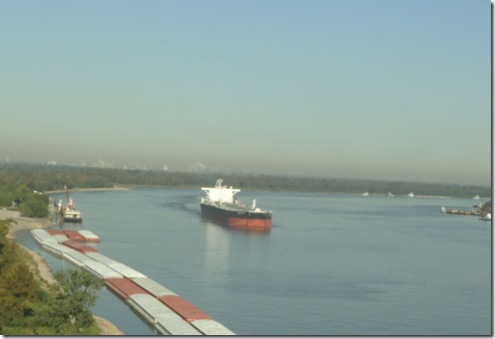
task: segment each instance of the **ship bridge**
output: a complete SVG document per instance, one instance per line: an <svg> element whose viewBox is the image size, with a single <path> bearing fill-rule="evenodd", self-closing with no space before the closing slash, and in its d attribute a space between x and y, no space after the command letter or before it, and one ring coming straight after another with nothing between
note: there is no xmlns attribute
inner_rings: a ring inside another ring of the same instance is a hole
<svg viewBox="0 0 495 339"><path fill-rule="evenodd" d="M205 192L207 196L212 202L225 203L233 203L235 194L241 191L240 189L233 189L232 186L230 188L226 186L222 186L223 179L218 179L214 187L206 187L200 188Z"/></svg>

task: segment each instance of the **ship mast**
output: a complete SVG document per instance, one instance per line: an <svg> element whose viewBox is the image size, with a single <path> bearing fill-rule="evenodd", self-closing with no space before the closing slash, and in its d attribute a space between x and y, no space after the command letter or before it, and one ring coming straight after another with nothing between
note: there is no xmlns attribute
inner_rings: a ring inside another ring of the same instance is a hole
<svg viewBox="0 0 495 339"><path fill-rule="evenodd" d="M67 201L67 208L68 210L72 210L73 208L73 202L71 198L70 199L70 195L68 189L66 185L64 185L66 199Z"/></svg>

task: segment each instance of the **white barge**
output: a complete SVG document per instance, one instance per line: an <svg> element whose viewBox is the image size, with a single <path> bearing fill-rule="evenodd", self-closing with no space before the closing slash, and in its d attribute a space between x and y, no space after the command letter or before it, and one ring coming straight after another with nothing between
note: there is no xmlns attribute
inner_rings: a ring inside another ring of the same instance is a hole
<svg viewBox="0 0 495 339"><path fill-rule="evenodd" d="M72 263L105 281L106 287L121 297L139 314L154 326L161 335L236 335L232 331L210 317L172 291L141 273L100 253L95 249L82 243L87 241L91 242L94 237L77 236L79 232L66 230L53 230L35 229L31 231L36 242L45 250ZM68 240L64 234L80 241Z"/></svg>

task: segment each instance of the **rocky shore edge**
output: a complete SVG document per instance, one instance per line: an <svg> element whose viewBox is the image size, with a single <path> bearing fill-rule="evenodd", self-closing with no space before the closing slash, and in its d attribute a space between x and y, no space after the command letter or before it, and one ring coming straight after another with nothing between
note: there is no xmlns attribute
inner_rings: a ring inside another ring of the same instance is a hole
<svg viewBox="0 0 495 339"><path fill-rule="evenodd" d="M51 224L50 219L38 219L21 217L19 211L14 211L3 208L0 211L0 220L12 219L14 222L10 224L9 229L8 237L15 240L15 233L21 230L41 228L48 228ZM56 283L50 268L42 256L35 252L30 250L19 244L19 245L31 255L36 264L41 278L49 283ZM96 322L101 331L101 335L126 335L109 321L96 315L93 315Z"/></svg>

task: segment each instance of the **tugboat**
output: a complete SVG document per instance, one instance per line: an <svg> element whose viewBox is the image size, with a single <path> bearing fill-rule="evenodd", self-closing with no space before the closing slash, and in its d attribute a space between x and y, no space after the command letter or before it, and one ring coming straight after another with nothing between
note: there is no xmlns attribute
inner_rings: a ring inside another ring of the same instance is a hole
<svg viewBox="0 0 495 339"><path fill-rule="evenodd" d="M71 197L67 188L67 186L64 186L66 198L67 200L67 205L65 208L61 206L61 201L59 202L60 210L61 215L63 222L82 222L82 215L80 211L76 210Z"/></svg>
<svg viewBox="0 0 495 339"><path fill-rule="evenodd" d="M202 216L213 221L215 221L233 228L249 231L264 232L268 232L271 230L272 218L272 211L261 209L256 206L256 199L254 199L251 206L241 204L239 200L233 196L242 190L230 187L223 186L223 179L218 179L214 187L205 187L201 188L207 195L202 197L200 202Z"/></svg>

